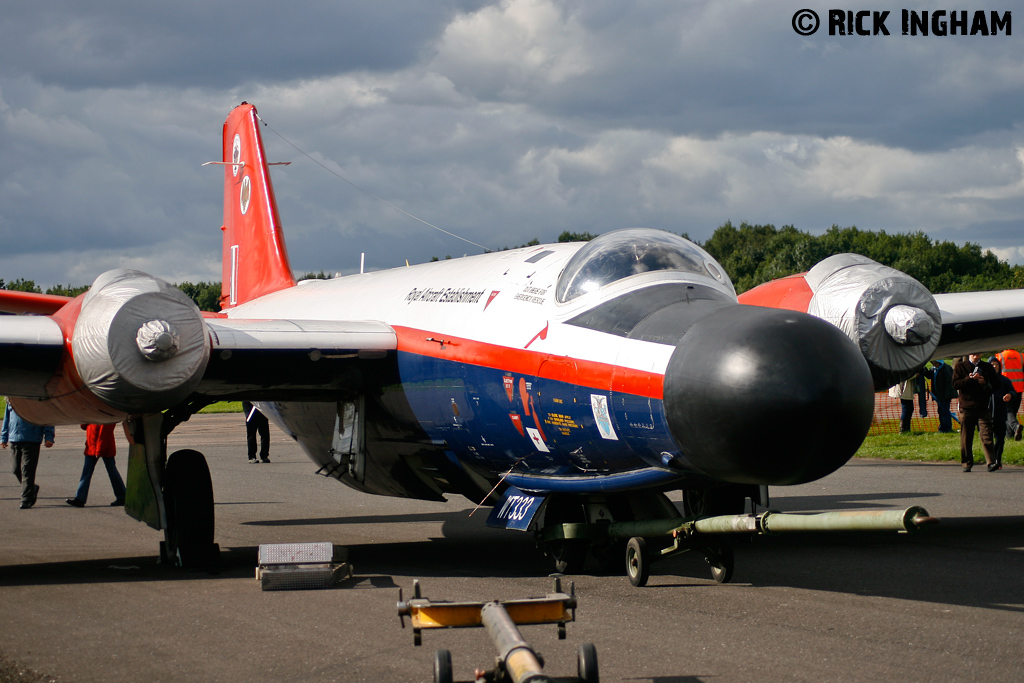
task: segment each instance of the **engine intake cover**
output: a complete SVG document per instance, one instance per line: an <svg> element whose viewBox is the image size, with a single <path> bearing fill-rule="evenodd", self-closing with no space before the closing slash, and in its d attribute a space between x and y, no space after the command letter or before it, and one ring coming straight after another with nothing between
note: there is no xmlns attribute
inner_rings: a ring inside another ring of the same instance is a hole
<svg viewBox="0 0 1024 683"><path fill-rule="evenodd" d="M209 359L206 328L201 313L189 297L172 285L140 271L120 269L106 272L96 280L85 298L73 333L72 348L76 368L85 385L98 397L111 406L129 413L162 411L183 400L197 388Z"/></svg>

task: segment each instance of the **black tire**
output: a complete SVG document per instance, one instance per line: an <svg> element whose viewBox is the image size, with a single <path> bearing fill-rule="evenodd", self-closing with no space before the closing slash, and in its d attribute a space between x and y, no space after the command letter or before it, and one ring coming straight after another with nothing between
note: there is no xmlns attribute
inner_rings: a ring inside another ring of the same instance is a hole
<svg viewBox="0 0 1024 683"><path fill-rule="evenodd" d="M581 683L599 683L599 674L596 647L591 643L583 643L578 650L578 677Z"/></svg>
<svg viewBox="0 0 1024 683"><path fill-rule="evenodd" d="M633 537L628 540L625 553L626 567L626 573L632 585L636 587L641 587L647 584L650 573L650 558L647 550L645 538L639 537Z"/></svg>
<svg viewBox="0 0 1024 683"><path fill-rule="evenodd" d="M440 649L435 652L434 659L434 683L453 683L454 679L451 654L449 650L445 649Z"/></svg>
<svg viewBox="0 0 1024 683"><path fill-rule="evenodd" d="M168 457L164 473L163 493L167 522L165 533L166 554L171 561L182 567L208 566L216 561L216 546L214 542L215 515L212 481L205 457L198 451L186 449L175 452Z"/></svg>
<svg viewBox="0 0 1024 683"><path fill-rule="evenodd" d="M716 583L727 583L732 579L734 568L734 554L732 548L727 545L722 545L709 549L706 553L705 558L710 568L712 576Z"/></svg>
<svg viewBox="0 0 1024 683"><path fill-rule="evenodd" d="M724 487L701 489L683 489L683 508L685 517L707 517L723 515L743 514L745 510L746 490L743 486L735 485L722 486Z"/></svg>
<svg viewBox="0 0 1024 683"><path fill-rule="evenodd" d="M562 539L548 543L547 551L552 560L555 571L559 573L573 575L582 573L585 565L589 545L588 541L577 539Z"/></svg>

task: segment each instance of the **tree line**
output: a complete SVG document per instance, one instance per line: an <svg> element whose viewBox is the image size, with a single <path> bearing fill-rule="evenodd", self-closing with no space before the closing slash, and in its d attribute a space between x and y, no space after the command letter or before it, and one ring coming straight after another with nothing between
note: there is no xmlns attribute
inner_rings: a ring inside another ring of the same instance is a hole
<svg viewBox="0 0 1024 683"><path fill-rule="evenodd" d="M904 272L918 280L933 293L1024 288L1024 266L1011 266L977 244L932 240L923 232L895 234L834 225L822 234L813 235L788 225L778 228L771 224L753 225L743 222L737 227L726 221L705 242L694 241L718 260L732 279L738 294L770 280L806 271L828 256L841 253L857 253ZM221 282L183 282L175 284L202 310L216 312L220 310ZM34 281L19 278L7 283L0 279L0 289L43 293ZM74 297L88 289L88 285L74 286L67 284L47 288L44 293ZM599 235L588 233L564 231L557 238L558 242L587 241ZM330 275L322 271L305 273L298 279L328 279ZM539 245L540 241L535 238L521 246Z"/></svg>

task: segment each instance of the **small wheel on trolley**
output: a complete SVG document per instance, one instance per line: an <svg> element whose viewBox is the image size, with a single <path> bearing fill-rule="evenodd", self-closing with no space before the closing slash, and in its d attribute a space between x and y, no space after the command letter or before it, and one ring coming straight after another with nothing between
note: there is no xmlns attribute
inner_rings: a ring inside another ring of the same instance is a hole
<svg viewBox="0 0 1024 683"><path fill-rule="evenodd" d="M633 586L641 587L646 585L650 574L650 557L645 539L641 537L631 537L627 543L625 556L626 562L626 574Z"/></svg>
<svg viewBox="0 0 1024 683"><path fill-rule="evenodd" d="M716 583L725 583L730 581L733 575L734 567L734 554L731 546L722 544L705 550L705 558L710 568L712 577Z"/></svg>
<svg viewBox="0 0 1024 683"><path fill-rule="evenodd" d="M578 650L578 678L581 683L599 683L599 677L596 647L591 643L583 643Z"/></svg>
<svg viewBox="0 0 1024 683"><path fill-rule="evenodd" d="M454 679L453 674L452 660L450 651L446 649L440 649L435 652L434 659L434 683L453 683Z"/></svg>

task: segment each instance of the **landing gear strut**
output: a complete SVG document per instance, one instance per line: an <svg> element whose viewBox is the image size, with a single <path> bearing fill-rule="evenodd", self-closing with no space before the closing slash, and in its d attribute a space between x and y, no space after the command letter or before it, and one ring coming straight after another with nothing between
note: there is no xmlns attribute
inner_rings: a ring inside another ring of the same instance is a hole
<svg viewBox="0 0 1024 683"><path fill-rule="evenodd" d="M172 411L136 416L129 419L130 444L125 511L131 516L155 529L164 531L164 539L160 544L160 562L186 568L215 568L219 561L219 547L214 541L214 497L210 472L203 454L194 450L180 450L166 457L166 437L173 428L201 407L189 404L176 414Z"/></svg>

